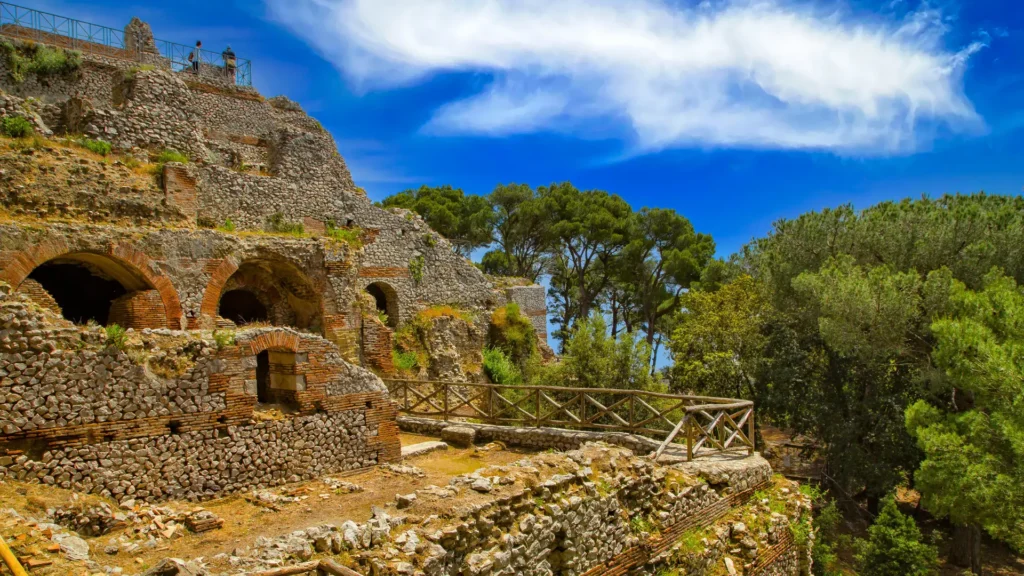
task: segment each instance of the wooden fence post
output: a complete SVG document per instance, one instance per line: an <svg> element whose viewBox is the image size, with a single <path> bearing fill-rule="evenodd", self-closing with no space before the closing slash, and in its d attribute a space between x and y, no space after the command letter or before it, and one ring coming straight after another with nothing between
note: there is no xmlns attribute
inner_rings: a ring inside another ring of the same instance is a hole
<svg viewBox="0 0 1024 576"><path fill-rule="evenodd" d="M688 418L686 425L687 451L687 461L693 461L693 430L692 419Z"/></svg>
<svg viewBox="0 0 1024 576"><path fill-rule="evenodd" d="M755 421L755 411L753 406L751 405L748 420L748 426L749 446L748 454L752 455L756 452Z"/></svg>

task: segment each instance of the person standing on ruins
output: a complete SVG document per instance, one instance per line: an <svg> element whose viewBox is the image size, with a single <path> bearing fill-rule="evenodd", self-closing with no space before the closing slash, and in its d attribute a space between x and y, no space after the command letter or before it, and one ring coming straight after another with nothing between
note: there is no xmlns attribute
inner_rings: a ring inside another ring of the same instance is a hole
<svg viewBox="0 0 1024 576"><path fill-rule="evenodd" d="M202 45L201 41L197 40L194 50L190 54L188 59L192 64L192 68L193 72L198 74L199 72L200 63L202 58L201 49Z"/></svg>

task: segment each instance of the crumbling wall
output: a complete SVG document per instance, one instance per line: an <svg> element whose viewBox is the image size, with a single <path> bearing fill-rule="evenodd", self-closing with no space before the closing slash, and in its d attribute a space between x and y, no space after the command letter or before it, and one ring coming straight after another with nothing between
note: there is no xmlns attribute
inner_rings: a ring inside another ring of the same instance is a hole
<svg viewBox="0 0 1024 576"><path fill-rule="evenodd" d="M165 329L130 332L123 343L112 342L102 327L75 327L0 282L0 454L0 475L58 485L80 491L146 499L209 497L223 492L277 484L399 459L400 455L396 411L382 382L370 372L344 362L334 344L319 337L274 327L227 333L177 332ZM284 388L294 411L282 420L254 421L257 412L256 355L266 350L291 355L293 372L303 384Z"/></svg>
<svg viewBox="0 0 1024 576"><path fill-rule="evenodd" d="M253 549L236 549L233 565L258 569L266 564L308 559L315 552L339 554L358 572L384 575L421 573L430 576L477 574L508 575L654 574L677 569L690 573L719 573L726 557L745 573L766 568L773 574L795 576L801 573L794 559L810 554L808 543L788 549L784 559L771 563L775 545L788 540L790 525L803 519L811 504L786 481L764 477L756 484L743 489L710 484L698 475L673 466L657 465L624 449L591 443L570 452L532 455L509 466L493 466L453 478L446 487L433 486L396 496L397 512L377 508L368 522L318 526L277 538L260 540ZM750 464L759 468L764 460L750 460Z"/></svg>

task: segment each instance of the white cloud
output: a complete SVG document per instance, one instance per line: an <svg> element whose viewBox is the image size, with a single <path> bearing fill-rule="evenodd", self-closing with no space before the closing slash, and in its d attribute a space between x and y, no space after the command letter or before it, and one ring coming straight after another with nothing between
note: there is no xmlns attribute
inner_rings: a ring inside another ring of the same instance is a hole
<svg viewBox="0 0 1024 576"><path fill-rule="evenodd" d="M953 51L944 45L947 26L940 11L924 8L894 22L883 17L855 20L850 14L766 1L681 3L662 0L267 0L272 15L294 29L365 90L411 85L440 72L476 72L488 74L494 80L477 94L441 106L425 128L431 132L497 135L553 130L586 130L587 124L616 125L639 151L685 146L821 149L845 153L880 154L907 152L927 143L938 124L953 130L977 130L984 125L963 92L962 77L969 56L982 47L978 43Z"/></svg>

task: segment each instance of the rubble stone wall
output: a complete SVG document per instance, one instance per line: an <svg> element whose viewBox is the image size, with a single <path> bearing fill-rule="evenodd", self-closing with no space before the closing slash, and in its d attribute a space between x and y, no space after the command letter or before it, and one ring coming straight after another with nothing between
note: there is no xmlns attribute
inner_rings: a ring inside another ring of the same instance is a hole
<svg viewBox="0 0 1024 576"><path fill-rule="evenodd" d="M678 569L682 573L717 573L726 554L736 557L737 568L754 567L755 558L767 557L786 536L789 524L808 512L811 503L793 489L773 486L769 475L751 487L718 486L680 467L656 464L625 449L591 442L569 452L533 455L508 466L494 466L453 478L447 487L430 486L396 498L398 511L378 509L367 523L316 526L274 539L263 539L251 550L237 549L236 565L257 568L263 563L307 559L315 552L345 554L346 562L360 573L450 575L652 574ZM727 515L749 505L765 508L752 511L769 519L755 530L732 522ZM766 503L750 501L757 489L784 503L785 514L772 514ZM801 572L785 559L777 565L764 562L771 574L795 576ZM698 542L696 549L680 550L678 545L685 535ZM749 464L760 468L760 462L752 459Z"/></svg>
<svg viewBox="0 0 1024 576"><path fill-rule="evenodd" d="M218 341L214 334L163 329L132 332L123 347L111 346L103 327L77 327L0 284L0 474L89 492L148 499L171 497L199 498L255 486L267 486L400 459L396 411L382 382L370 372L345 362L331 342L315 336L275 327L240 331ZM303 388L287 391L294 412L280 420L257 422L257 353L272 351L292 357L292 373L303 378Z"/></svg>

